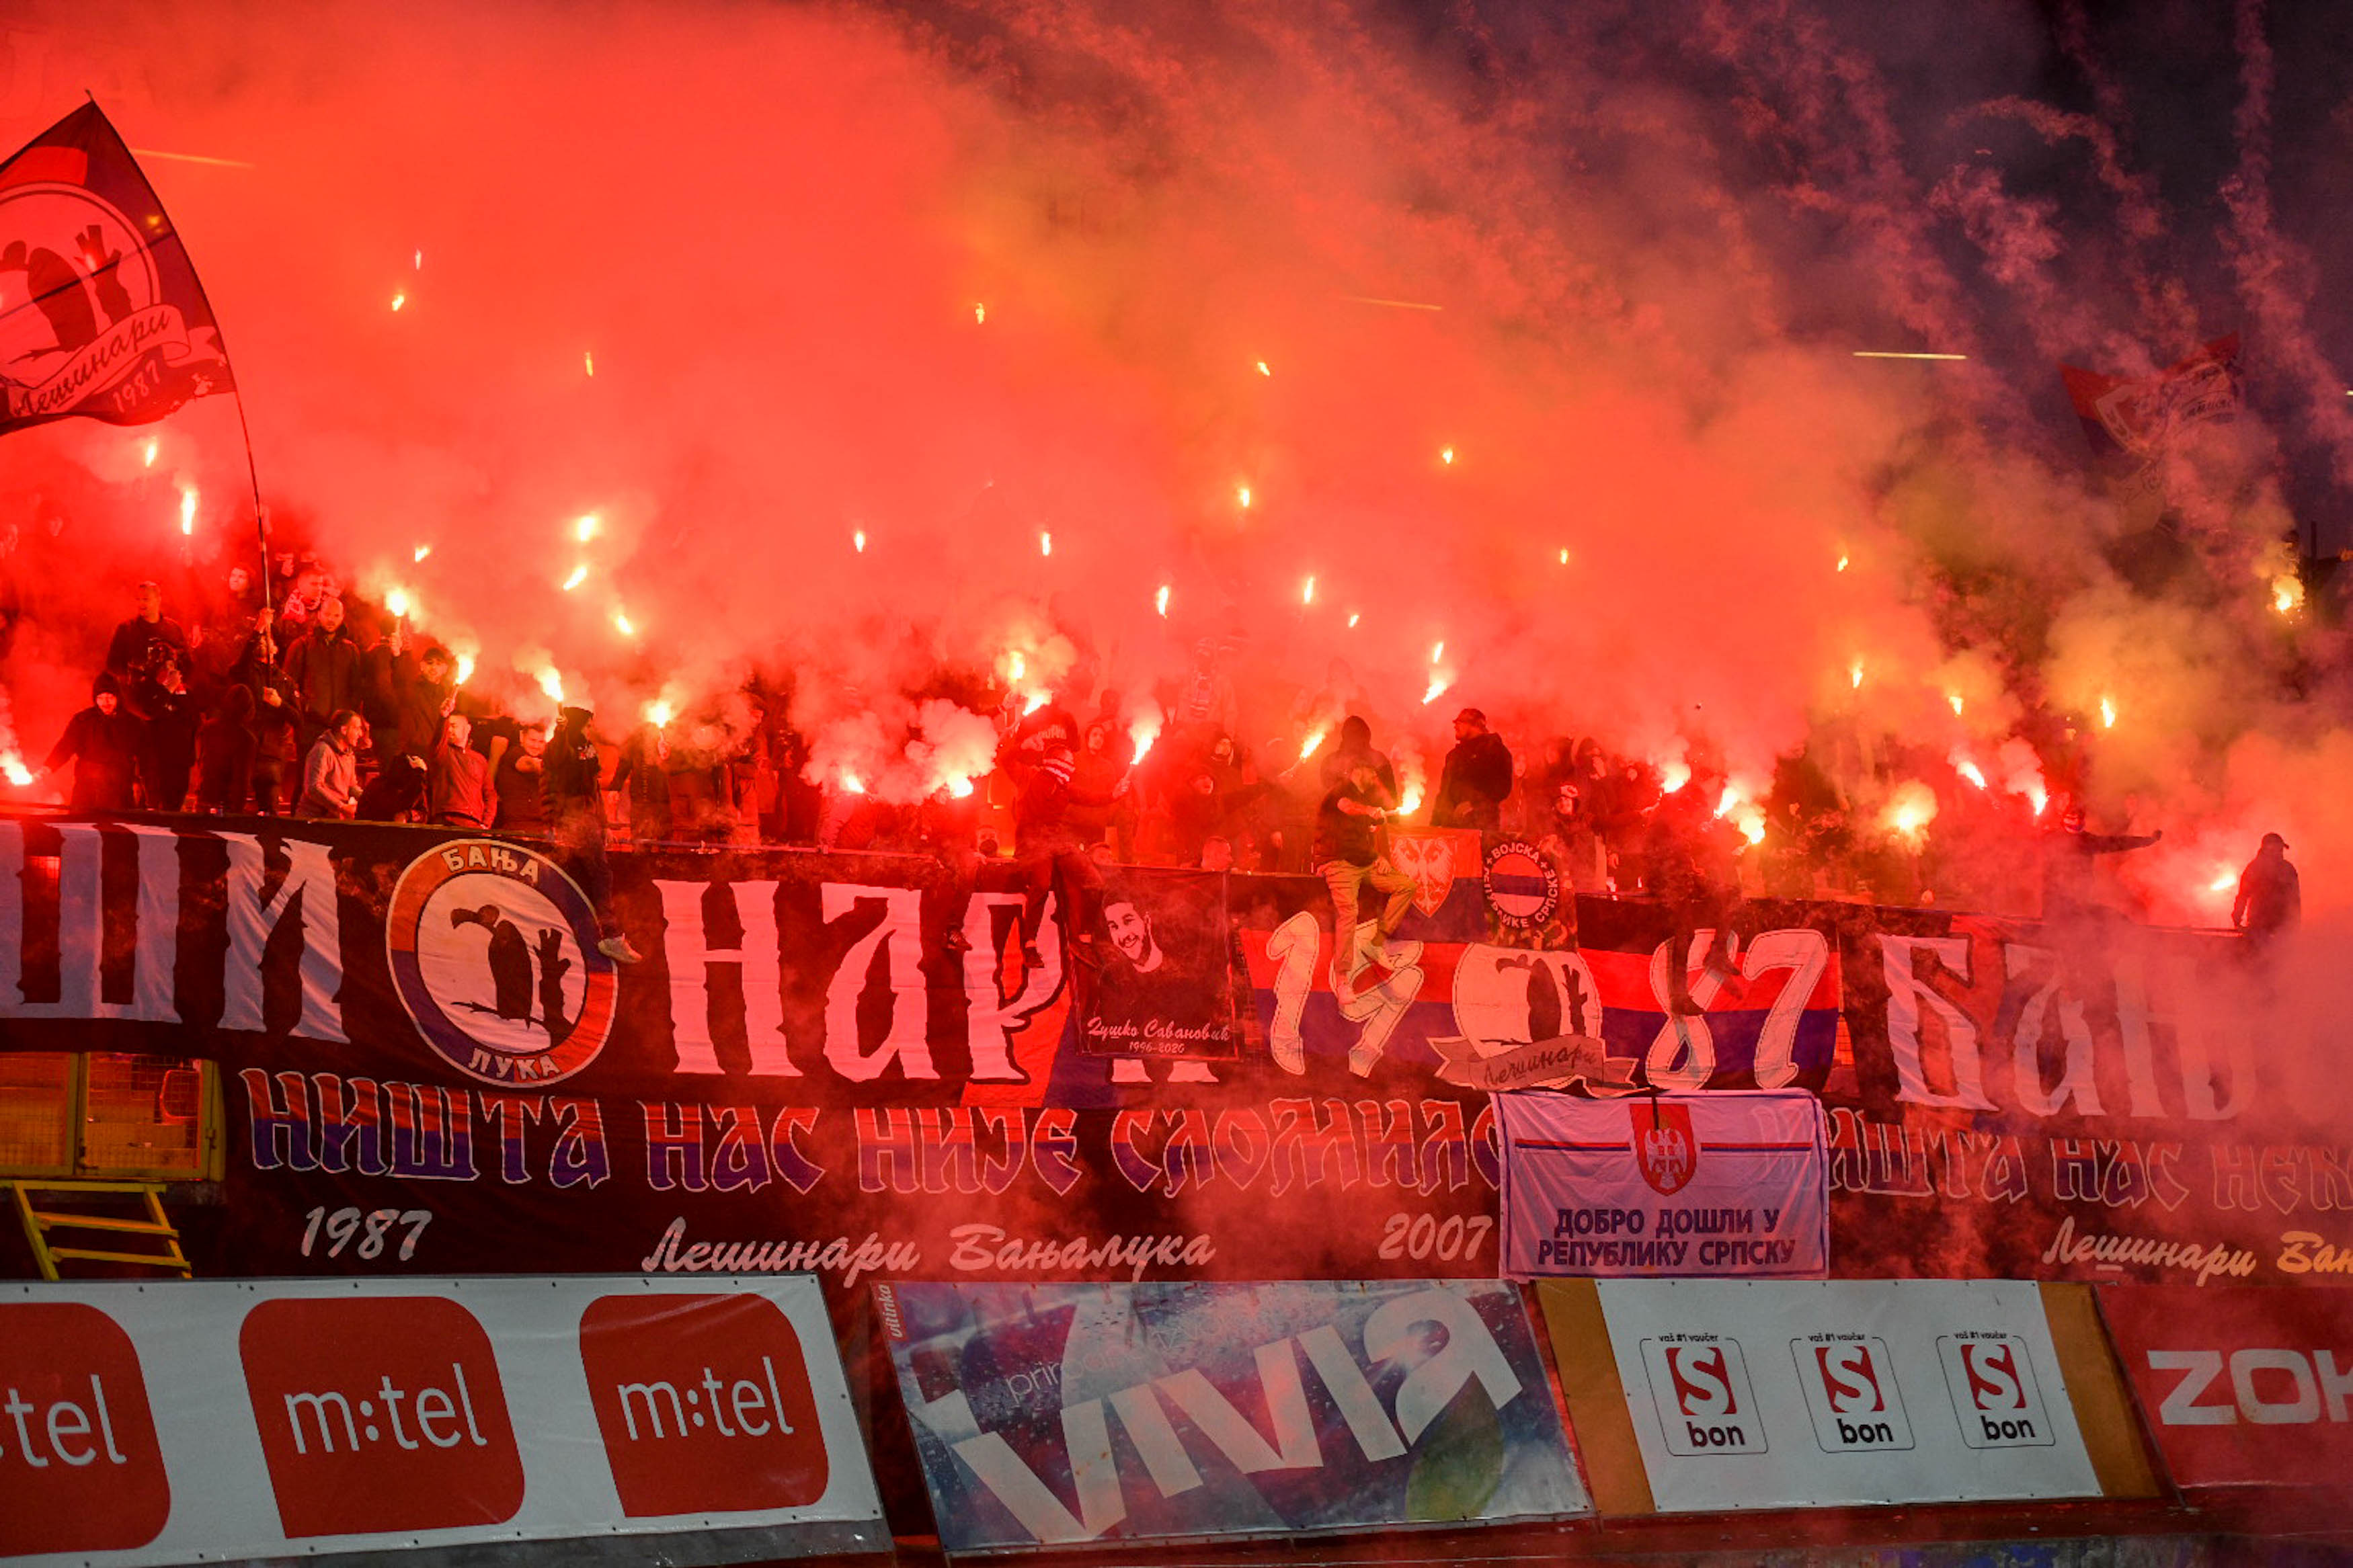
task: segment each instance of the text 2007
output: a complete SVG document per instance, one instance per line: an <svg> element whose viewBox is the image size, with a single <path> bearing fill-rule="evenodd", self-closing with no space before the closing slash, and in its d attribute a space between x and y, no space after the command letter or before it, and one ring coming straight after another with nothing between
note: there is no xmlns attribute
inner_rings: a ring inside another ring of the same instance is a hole
<svg viewBox="0 0 2353 1568"><path fill-rule="evenodd" d="M1489 1215L1452 1215L1441 1222L1430 1214L1395 1213L1385 1223L1378 1255L1382 1259L1427 1259L1434 1257L1442 1261L1475 1259L1493 1228L1493 1221Z"/></svg>
<svg viewBox="0 0 2353 1568"><path fill-rule="evenodd" d="M331 1258L339 1257L359 1237L353 1255L365 1261L383 1257L395 1226L406 1227L396 1253L399 1262L412 1259L421 1235L433 1216L430 1211L421 1209L362 1211L355 1207L343 1207L331 1213L322 1206L311 1209L300 1249L303 1257L311 1257L323 1231L327 1243L322 1255Z"/></svg>

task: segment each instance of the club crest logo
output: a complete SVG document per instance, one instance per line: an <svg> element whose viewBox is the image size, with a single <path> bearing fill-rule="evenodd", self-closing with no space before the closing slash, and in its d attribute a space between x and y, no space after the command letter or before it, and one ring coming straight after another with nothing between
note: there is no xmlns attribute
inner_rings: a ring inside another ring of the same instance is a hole
<svg viewBox="0 0 2353 1568"><path fill-rule="evenodd" d="M1542 926L1551 920L1560 902L1559 871L1535 847L1514 839L1499 844L1486 856L1485 882L1489 905L1500 925L1521 931Z"/></svg>
<svg viewBox="0 0 2353 1568"><path fill-rule="evenodd" d="M1688 1184L1695 1173L1699 1147L1693 1131L1688 1107L1657 1100L1629 1106L1636 1163L1644 1181L1662 1196L1672 1195Z"/></svg>
<svg viewBox="0 0 2353 1568"><path fill-rule="evenodd" d="M396 992L422 1037L438 1056L479 1081L505 1085L542 1085L572 1077L596 1059L615 1026L618 984L615 963L596 950L598 930L589 900L554 862L517 844L468 838L442 845L409 863L396 885L386 920L387 956Z"/></svg>
<svg viewBox="0 0 2353 1568"><path fill-rule="evenodd" d="M147 235L118 208L79 184L22 176L0 189L0 384L9 418L26 421L78 413L128 422L159 416L226 382L227 365L211 326L188 321L180 305L170 301ZM79 177L85 166L81 153L68 148L36 148L23 157L44 157L59 175Z"/></svg>

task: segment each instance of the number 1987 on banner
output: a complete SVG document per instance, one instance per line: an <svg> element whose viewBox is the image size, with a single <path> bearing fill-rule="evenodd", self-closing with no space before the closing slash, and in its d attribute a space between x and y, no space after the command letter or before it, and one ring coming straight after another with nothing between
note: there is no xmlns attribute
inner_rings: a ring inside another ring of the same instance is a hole
<svg viewBox="0 0 2353 1568"><path fill-rule="evenodd" d="M387 1208L366 1211L346 1206L332 1212L320 1205L310 1210L300 1249L302 1257L312 1257L324 1232L325 1245L322 1257L339 1258L358 1238L353 1256L370 1262L383 1257L396 1226L406 1228L397 1247L396 1260L404 1262L412 1259L422 1234L433 1216L425 1209L397 1210Z"/></svg>

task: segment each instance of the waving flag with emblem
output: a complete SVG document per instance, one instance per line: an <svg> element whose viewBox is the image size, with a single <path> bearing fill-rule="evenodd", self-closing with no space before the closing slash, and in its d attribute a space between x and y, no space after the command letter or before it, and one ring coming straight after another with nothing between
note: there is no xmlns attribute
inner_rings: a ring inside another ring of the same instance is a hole
<svg viewBox="0 0 2353 1568"><path fill-rule="evenodd" d="M0 433L65 417L88 416L123 426L161 420L195 398L235 390L209 305L178 237L125 143L94 103L74 111L0 166Z"/></svg>

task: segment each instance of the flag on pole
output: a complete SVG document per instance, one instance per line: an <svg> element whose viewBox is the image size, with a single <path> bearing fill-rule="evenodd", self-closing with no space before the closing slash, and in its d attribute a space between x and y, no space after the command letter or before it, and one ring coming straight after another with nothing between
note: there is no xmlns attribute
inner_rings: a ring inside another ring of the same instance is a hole
<svg viewBox="0 0 2353 1568"><path fill-rule="evenodd" d="M66 117L0 166L0 433L77 415L127 426L158 421L197 397L235 390L212 313L184 247L127 146L94 103Z"/></svg>
<svg viewBox="0 0 2353 1568"><path fill-rule="evenodd" d="M2183 430L2197 424L2234 419L2241 405L2237 333L2207 343L2183 360L2151 376L2126 377L2061 364L2063 379L2094 451L2104 457L2126 456L2146 463L2162 457Z"/></svg>

